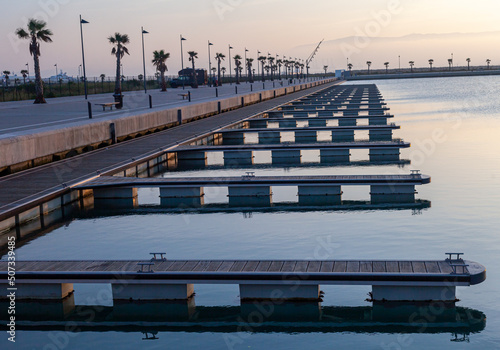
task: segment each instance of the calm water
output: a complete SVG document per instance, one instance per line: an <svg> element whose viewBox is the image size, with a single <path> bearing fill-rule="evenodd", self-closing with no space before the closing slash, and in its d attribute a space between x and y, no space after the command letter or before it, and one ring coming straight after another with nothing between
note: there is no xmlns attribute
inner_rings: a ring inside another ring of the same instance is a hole
<svg viewBox="0 0 500 350"><path fill-rule="evenodd" d="M17 249L18 259L146 259L151 251L164 250L171 259L267 258L272 259L340 258L351 259L442 259L446 251L464 251L465 258L483 263L488 269L487 281L477 286L458 288L459 306L484 313L487 318L486 325L467 335L464 342L451 341L456 337L448 327L435 330L398 327L337 327L310 323L294 328L253 327L250 332L235 333L221 329L199 328L159 329L156 340L146 340L140 329L102 331L87 329L83 332L63 334L55 330L18 331L16 349L56 348L81 349L157 349L161 348L184 349L289 349L293 348L432 349L481 349L500 348L500 270L498 261L500 242L500 156L499 119L500 101L500 77L451 78L375 81L401 127L394 135L412 143L411 149L402 151L402 159L412 159L412 165L273 168L257 168L256 175L273 174L376 174L409 173L412 168L432 176L432 184L418 187L417 198L430 201L432 207L420 210L314 210L305 212L289 211L222 212L178 214L153 209L127 215L76 219ZM217 286L195 285L197 306L216 322L222 320L216 310L229 313L239 304L237 286ZM342 311L354 320L358 311L371 306L365 299L370 286L338 287L322 286L324 314L335 313L335 307L351 307ZM95 305L95 295L100 294L100 304L111 306L110 291L102 292L102 287L77 285L74 302L79 305ZM183 176L230 174L242 175L244 168L182 172ZM368 200L368 188L344 188L344 200ZM296 200L296 188L275 188L274 199L285 202ZM158 192L145 190L140 192L140 204L158 203ZM225 201L226 192L207 189L207 202L214 203ZM214 164L221 163L222 157L216 153L209 160ZM365 159L367 152L353 152L354 159ZM266 162L270 154L259 154L257 162ZM5 335L0 338L0 349L8 346ZM305 157L313 161L318 156L313 152ZM165 176L180 176L178 172Z"/></svg>

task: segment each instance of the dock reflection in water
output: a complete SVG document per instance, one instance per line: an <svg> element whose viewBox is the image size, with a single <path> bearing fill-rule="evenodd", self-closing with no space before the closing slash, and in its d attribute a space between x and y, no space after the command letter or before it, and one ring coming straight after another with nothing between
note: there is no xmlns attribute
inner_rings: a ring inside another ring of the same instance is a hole
<svg viewBox="0 0 500 350"><path fill-rule="evenodd" d="M321 333L349 332L360 333L445 333L457 335L453 341L464 339L472 334L481 332L486 327L486 315L480 311L456 306L452 303L376 303L372 306L349 307L323 306L319 303L283 303L279 304L268 302L243 303L239 306L195 306L194 299L182 302L124 302L116 303L112 306L75 306L73 296L57 302L17 301L18 330L64 330L70 323L76 332L116 332L137 332L148 333L149 338L159 332L216 332L229 333L238 332ZM6 302L0 302L0 310L8 310ZM8 315L2 311L2 320L6 320ZM1 328L5 328L4 321Z"/></svg>

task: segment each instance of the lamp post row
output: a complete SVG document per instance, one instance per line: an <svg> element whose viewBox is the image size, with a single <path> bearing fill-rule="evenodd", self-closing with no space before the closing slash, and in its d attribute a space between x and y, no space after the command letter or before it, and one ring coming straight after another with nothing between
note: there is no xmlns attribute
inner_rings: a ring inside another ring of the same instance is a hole
<svg viewBox="0 0 500 350"><path fill-rule="evenodd" d="M83 72L84 87L85 95L85 99L88 99L88 94L86 74L83 31L83 24L88 24L89 22L83 19L80 14L80 24L81 40ZM144 34L150 34L141 26L142 47L143 59L143 70L144 90L147 94L146 78L145 61ZM188 40L181 35L180 34L181 58L181 70L185 69L184 68L183 51L183 41ZM209 73L210 79L212 79L211 62L211 57L210 46L214 46L212 42L208 41L209 68ZM231 64L231 49L233 49L232 45L228 45L229 57L228 56L229 64L229 74L230 82L232 77ZM244 64L247 65L247 54L246 54L249 50L245 49L245 60ZM257 59L261 52L257 50ZM56 77L58 73L57 70L57 64L55 64L56 70ZM259 66L257 63L258 74L260 74L259 70ZM29 68L28 64L25 65L30 69ZM276 53L276 59L278 56Z"/></svg>

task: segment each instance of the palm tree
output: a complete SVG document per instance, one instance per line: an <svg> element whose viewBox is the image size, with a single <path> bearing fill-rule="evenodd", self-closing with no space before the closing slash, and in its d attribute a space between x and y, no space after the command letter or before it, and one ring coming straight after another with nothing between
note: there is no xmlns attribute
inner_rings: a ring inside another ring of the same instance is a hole
<svg viewBox="0 0 500 350"><path fill-rule="evenodd" d="M24 82L23 81L24 86L26 83L26 79L28 75L28 71L26 70L21 70L20 73L22 74Z"/></svg>
<svg viewBox="0 0 500 350"><path fill-rule="evenodd" d="M323 66L325 77L326 77L328 66L329 65L325 65Z"/></svg>
<svg viewBox="0 0 500 350"><path fill-rule="evenodd" d="M283 60L282 59L278 59L276 62L278 69L278 79L281 80L281 68L283 64Z"/></svg>
<svg viewBox="0 0 500 350"><path fill-rule="evenodd" d="M370 74L370 67L372 63L371 61L368 61L366 62L368 70L368 74Z"/></svg>
<svg viewBox="0 0 500 350"><path fill-rule="evenodd" d="M116 68L115 89L115 95L121 95L121 60L125 54L129 55L128 49L125 45L130 42L129 38L127 34L121 34L115 31L115 34L108 37L109 43L113 45L112 52L111 50L111 55L114 55L116 58Z"/></svg>
<svg viewBox="0 0 500 350"><path fill-rule="evenodd" d="M409 64L411 69L411 73L413 73L413 71L414 61L409 61Z"/></svg>
<svg viewBox="0 0 500 350"><path fill-rule="evenodd" d="M10 76L11 72L6 70L2 72L4 74L5 78L6 85L8 88L10 77L9 79L9 74Z"/></svg>
<svg viewBox="0 0 500 350"><path fill-rule="evenodd" d="M265 82L264 69L265 62L267 59L267 57L263 56L259 56L261 57L258 57L259 62L260 61L262 68L262 82Z"/></svg>
<svg viewBox="0 0 500 350"><path fill-rule="evenodd" d="M29 50L34 59L35 81L35 85L36 97L34 102L35 104L46 103L43 94L43 84L40 72L40 65L39 61L40 51L40 41L47 42L52 42L51 35L53 35L52 31L45 28L46 24L45 21L33 19L29 19L27 26L28 32L22 28L18 28L16 31L17 36L22 39L29 39L30 41Z"/></svg>
<svg viewBox="0 0 500 350"><path fill-rule="evenodd" d="M469 58L466 59L468 66L468 70L470 70L470 65L471 59Z"/></svg>
<svg viewBox="0 0 500 350"><path fill-rule="evenodd" d="M240 74L239 74L241 70L240 69L242 62L241 63L242 57L239 55L235 55L233 58L235 62L235 66L236 80L236 84L240 84L239 77L240 79Z"/></svg>
<svg viewBox="0 0 500 350"><path fill-rule="evenodd" d="M353 64L351 63L350 62L347 66L349 70L350 73L352 70Z"/></svg>
<svg viewBox="0 0 500 350"><path fill-rule="evenodd" d="M199 58L198 57L197 55L198 53L194 51L189 51L188 53L189 57L189 61L193 62L192 63L193 76L193 80L192 87L197 89L198 85L196 73L195 66L195 59Z"/></svg>
<svg viewBox="0 0 500 350"><path fill-rule="evenodd" d="M389 62L385 62L384 64L386 68L386 74L388 74L388 70Z"/></svg>
<svg viewBox="0 0 500 350"><path fill-rule="evenodd" d="M453 61L450 57L450 59L448 59L449 69L451 72L451 66Z"/></svg>
<svg viewBox="0 0 500 350"><path fill-rule="evenodd" d="M491 60L489 59L486 60L487 66L488 71L490 68L490 66Z"/></svg>
<svg viewBox="0 0 500 350"><path fill-rule="evenodd" d="M274 62L275 58L271 56L267 58L269 59L268 60L270 68L271 76L270 74L271 81L274 81L273 73L274 69Z"/></svg>
<svg viewBox="0 0 500 350"><path fill-rule="evenodd" d="M217 59L218 67L218 85L220 86L222 85L221 76L221 61L224 60L225 56L224 54L220 53L216 53L216 54L215 58ZM225 69L224 70L225 72Z"/></svg>
<svg viewBox="0 0 500 350"><path fill-rule="evenodd" d="M223 66L220 70L221 73L222 71L223 78L224 80L225 76L226 68L224 67Z"/></svg>
<svg viewBox="0 0 500 350"><path fill-rule="evenodd" d="M161 91L167 91L166 86L165 73L168 69L167 65L166 64L166 60L170 57L170 53L165 52L164 50L160 50L160 51L155 50L153 53L154 58L152 60L153 65L156 67L157 72L159 72L161 77Z"/></svg>
<svg viewBox="0 0 500 350"><path fill-rule="evenodd" d="M428 61L430 66L430 71L432 71L432 67L434 60L433 59L429 59Z"/></svg>
<svg viewBox="0 0 500 350"><path fill-rule="evenodd" d="M247 58L246 61L247 61L246 63L248 74L249 79L250 83L253 83L252 68L253 63L254 59L252 58Z"/></svg>
<svg viewBox="0 0 500 350"><path fill-rule="evenodd" d="M299 73L300 63L297 61L296 60L294 64L296 71L296 75L298 79Z"/></svg>

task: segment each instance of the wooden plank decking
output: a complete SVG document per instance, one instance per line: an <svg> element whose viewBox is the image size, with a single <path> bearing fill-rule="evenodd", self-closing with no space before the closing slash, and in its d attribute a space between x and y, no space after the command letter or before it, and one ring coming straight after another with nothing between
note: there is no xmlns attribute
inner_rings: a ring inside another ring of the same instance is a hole
<svg viewBox="0 0 500 350"><path fill-rule="evenodd" d="M320 149L354 149L397 148L410 148L410 142L398 141L385 141L367 142L361 141L359 142L326 142L304 143L287 143L265 144L254 144L232 145L186 145L178 147L174 150L179 152L186 151L218 151L243 150L252 150L256 151L261 150L291 150Z"/></svg>
<svg viewBox="0 0 500 350"><path fill-rule="evenodd" d="M158 178L144 178L105 176L96 178L76 187L80 189L84 189L104 187L132 187L183 186L211 186L244 185L291 186L300 185L374 185L378 184L389 185L418 185L430 183L431 179L430 176L417 174L419 175L332 175L310 176L249 176L245 175L241 176L217 177L186 177L178 178L174 177Z"/></svg>
<svg viewBox="0 0 500 350"><path fill-rule="evenodd" d="M178 279L189 279L193 282L208 281L219 281L219 283L244 280L278 280L290 275L300 275L309 281L321 281L322 284L347 282L351 284L361 284L396 281L417 282L441 282L446 281L460 285L481 283L485 278L485 267L472 261L447 259L423 261L415 260L402 261L392 260L153 260L152 273L138 272L142 269L138 265L146 260L111 260L67 261L16 261L16 282L40 280L48 281L61 280L83 281L88 280L107 280L115 278L119 275L127 278L171 280ZM0 261L0 276L7 276L7 261ZM454 271L451 264L468 264L469 266Z"/></svg>

